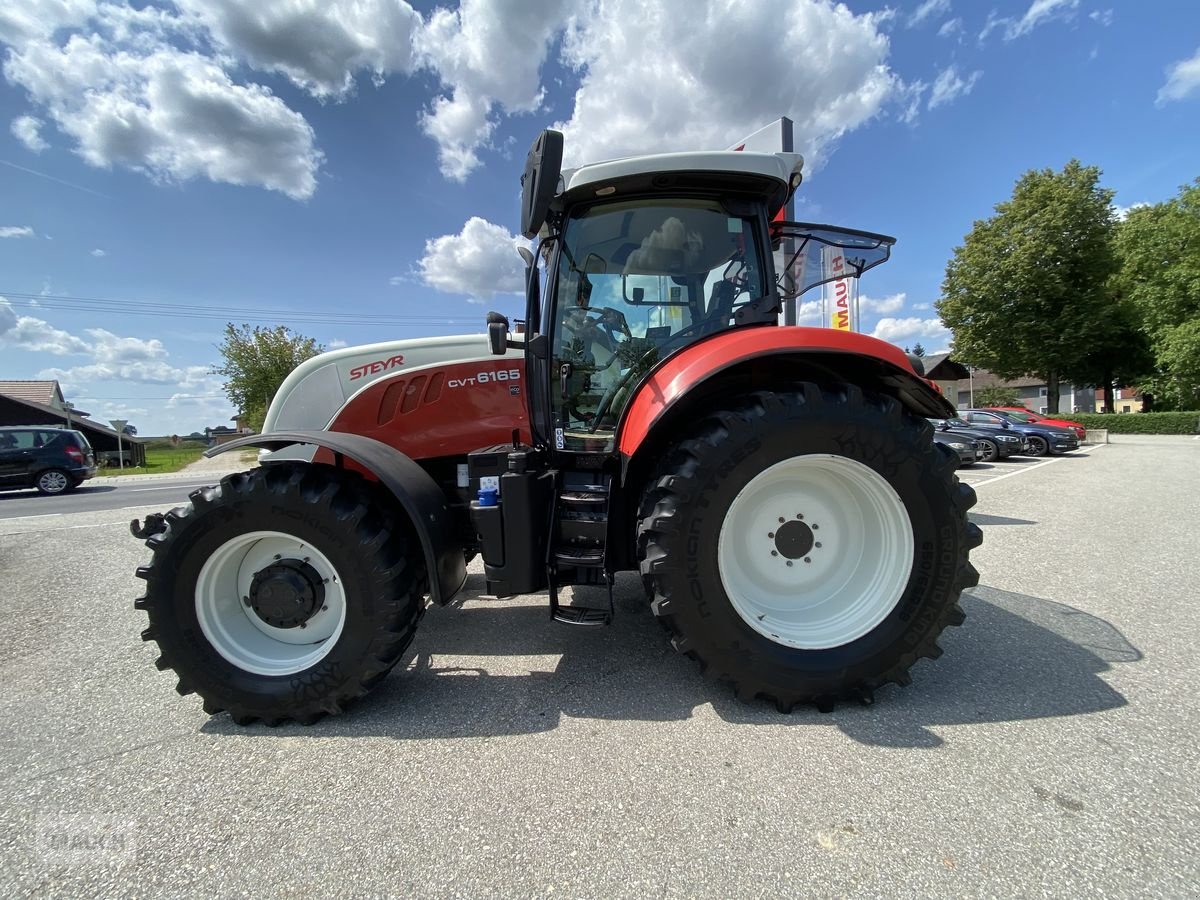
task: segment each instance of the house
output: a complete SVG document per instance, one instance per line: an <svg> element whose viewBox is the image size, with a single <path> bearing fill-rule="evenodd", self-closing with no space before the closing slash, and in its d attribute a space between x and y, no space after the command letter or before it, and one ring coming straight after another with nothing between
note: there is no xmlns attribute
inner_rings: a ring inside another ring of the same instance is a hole
<svg viewBox="0 0 1200 900"><path fill-rule="evenodd" d="M1116 387L1113 393L1113 399L1114 413L1137 413L1146 411L1146 399L1139 388L1133 387ZM1096 394L1095 412L1104 412L1104 400L1102 392Z"/></svg>
<svg viewBox="0 0 1200 900"><path fill-rule="evenodd" d="M127 466L145 465L145 448L143 440L129 435L120 435L113 429L88 418L88 413L74 409L64 400L58 382L0 381L0 425L51 425L72 428L84 433L95 452L98 460L117 460L121 454ZM22 398L35 395L48 403Z"/></svg>
<svg viewBox="0 0 1200 900"><path fill-rule="evenodd" d="M1006 380L985 369L978 368L971 370L966 382L959 380L957 387L957 409L968 409L975 405L973 394L985 387L1003 387L1015 389L1022 404L1032 412L1044 414L1048 413L1047 401L1048 387L1045 381L1038 377L1023 377L1012 380ZM1088 412L1095 409L1097 397L1094 387L1075 386L1068 382L1059 382L1059 412Z"/></svg>

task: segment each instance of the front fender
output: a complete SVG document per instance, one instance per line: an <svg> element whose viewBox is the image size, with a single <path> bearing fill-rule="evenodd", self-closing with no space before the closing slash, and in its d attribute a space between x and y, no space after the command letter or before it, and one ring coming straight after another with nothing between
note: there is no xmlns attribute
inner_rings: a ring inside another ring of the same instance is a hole
<svg viewBox="0 0 1200 900"><path fill-rule="evenodd" d="M957 415L954 407L928 382L916 374L904 353L897 347L866 335L823 328L765 326L726 331L690 346L668 358L643 381L618 423L616 442L621 453L628 459L636 452L658 421L692 389L728 369L757 360L808 359L817 362L835 357L854 360L866 380L886 385L908 409L921 416L945 418Z"/></svg>
<svg viewBox="0 0 1200 900"><path fill-rule="evenodd" d="M463 548L454 531L452 515L443 492L429 474L408 456L382 442L357 434L323 431L285 431L239 438L206 451L204 456L211 457L236 448L255 447L273 450L296 444L311 444L328 450L338 457L345 456L372 473L392 494L405 510L420 540L429 576L430 590L434 603L445 604L460 590L466 579L466 569Z"/></svg>

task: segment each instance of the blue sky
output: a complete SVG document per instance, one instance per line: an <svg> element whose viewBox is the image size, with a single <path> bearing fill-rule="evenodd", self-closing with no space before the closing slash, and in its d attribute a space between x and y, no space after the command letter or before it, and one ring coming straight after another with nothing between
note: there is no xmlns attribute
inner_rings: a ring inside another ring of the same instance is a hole
<svg viewBox="0 0 1200 900"><path fill-rule="evenodd" d="M562 127L572 162L643 152L724 147L781 114L791 116L810 167L799 197L797 217L887 232L900 238L892 260L864 280L864 330L903 345L919 341L932 351L950 342L932 310L947 259L975 219L988 215L1025 169L1061 166L1073 156L1101 168L1121 207L1166 199L1200 173L1200 7L1192 0L1141 3L1046 0L982 3L954 0L837 6L816 0L660 0L474 0L443 8L394 0L279 0L251 5L225 0L126 5L92 0L9 0L0 20L0 378L59 377L69 398L101 419L128 417L143 434L187 432L227 421L231 412L210 369L225 320L286 324L328 345L479 330L487 308L518 312L517 201L524 152L541 127Z"/></svg>

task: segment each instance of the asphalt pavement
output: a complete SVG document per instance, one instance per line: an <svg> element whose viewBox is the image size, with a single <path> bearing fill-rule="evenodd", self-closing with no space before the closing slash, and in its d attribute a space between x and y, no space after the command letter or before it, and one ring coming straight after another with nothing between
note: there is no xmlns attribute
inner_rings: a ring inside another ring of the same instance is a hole
<svg viewBox="0 0 1200 900"><path fill-rule="evenodd" d="M916 666L913 686L880 691L876 705L781 715L765 703L743 705L673 652L643 605L636 578L620 579L617 621L608 629L575 629L548 621L544 597L484 601L477 566L462 600L429 612L407 657L380 689L345 715L310 727L236 727L226 716L206 717L197 698L176 696L173 675L154 670L155 649L137 640L146 618L131 607L143 584L132 576L149 552L127 535L127 518L154 509L70 513L55 519L0 520L0 610L6 649L0 660L0 880L8 896L298 895L674 897L811 896L1193 896L1200 877L1200 705L1198 701L1200 442L1185 438L1132 438L1062 458L965 470L981 497L973 513L986 541L973 555L983 579L963 600L967 623L944 636L945 656Z"/></svg>

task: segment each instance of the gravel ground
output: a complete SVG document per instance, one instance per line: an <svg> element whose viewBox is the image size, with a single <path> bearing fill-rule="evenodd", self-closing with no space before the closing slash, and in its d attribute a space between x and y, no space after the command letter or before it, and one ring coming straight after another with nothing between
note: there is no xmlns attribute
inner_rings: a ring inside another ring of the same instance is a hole
<svg viewBox="0 0 1200 900"><path fill-rule="evenodd" d="M918 665L912 687L881 691L876 705L781 716L765 704L742 705L672 652L641 602L636 578L620 580L617 622L609 629L581 630L548 622L542 598L483 601L478 573L458 608L430 610L408 657L381 689L344 716L311 727L237 728L225 716L205 717L197 697L176 697L172 675L154 670L155 649L136 640L146 618L130 607L142 584L131 573L148 555L111 512L67 515L53 525L19 519L0 521L0 607L5 625L0 747L0 880L8 896L374 895L463 896L1193 896L1200 873L1199 665L1196 660L1200 441L1143 437L1058 460L968 470L981 495L974 514L987 538L974 555L983 580L964 600L968 623L944 637L945 657Z"/></svg>

